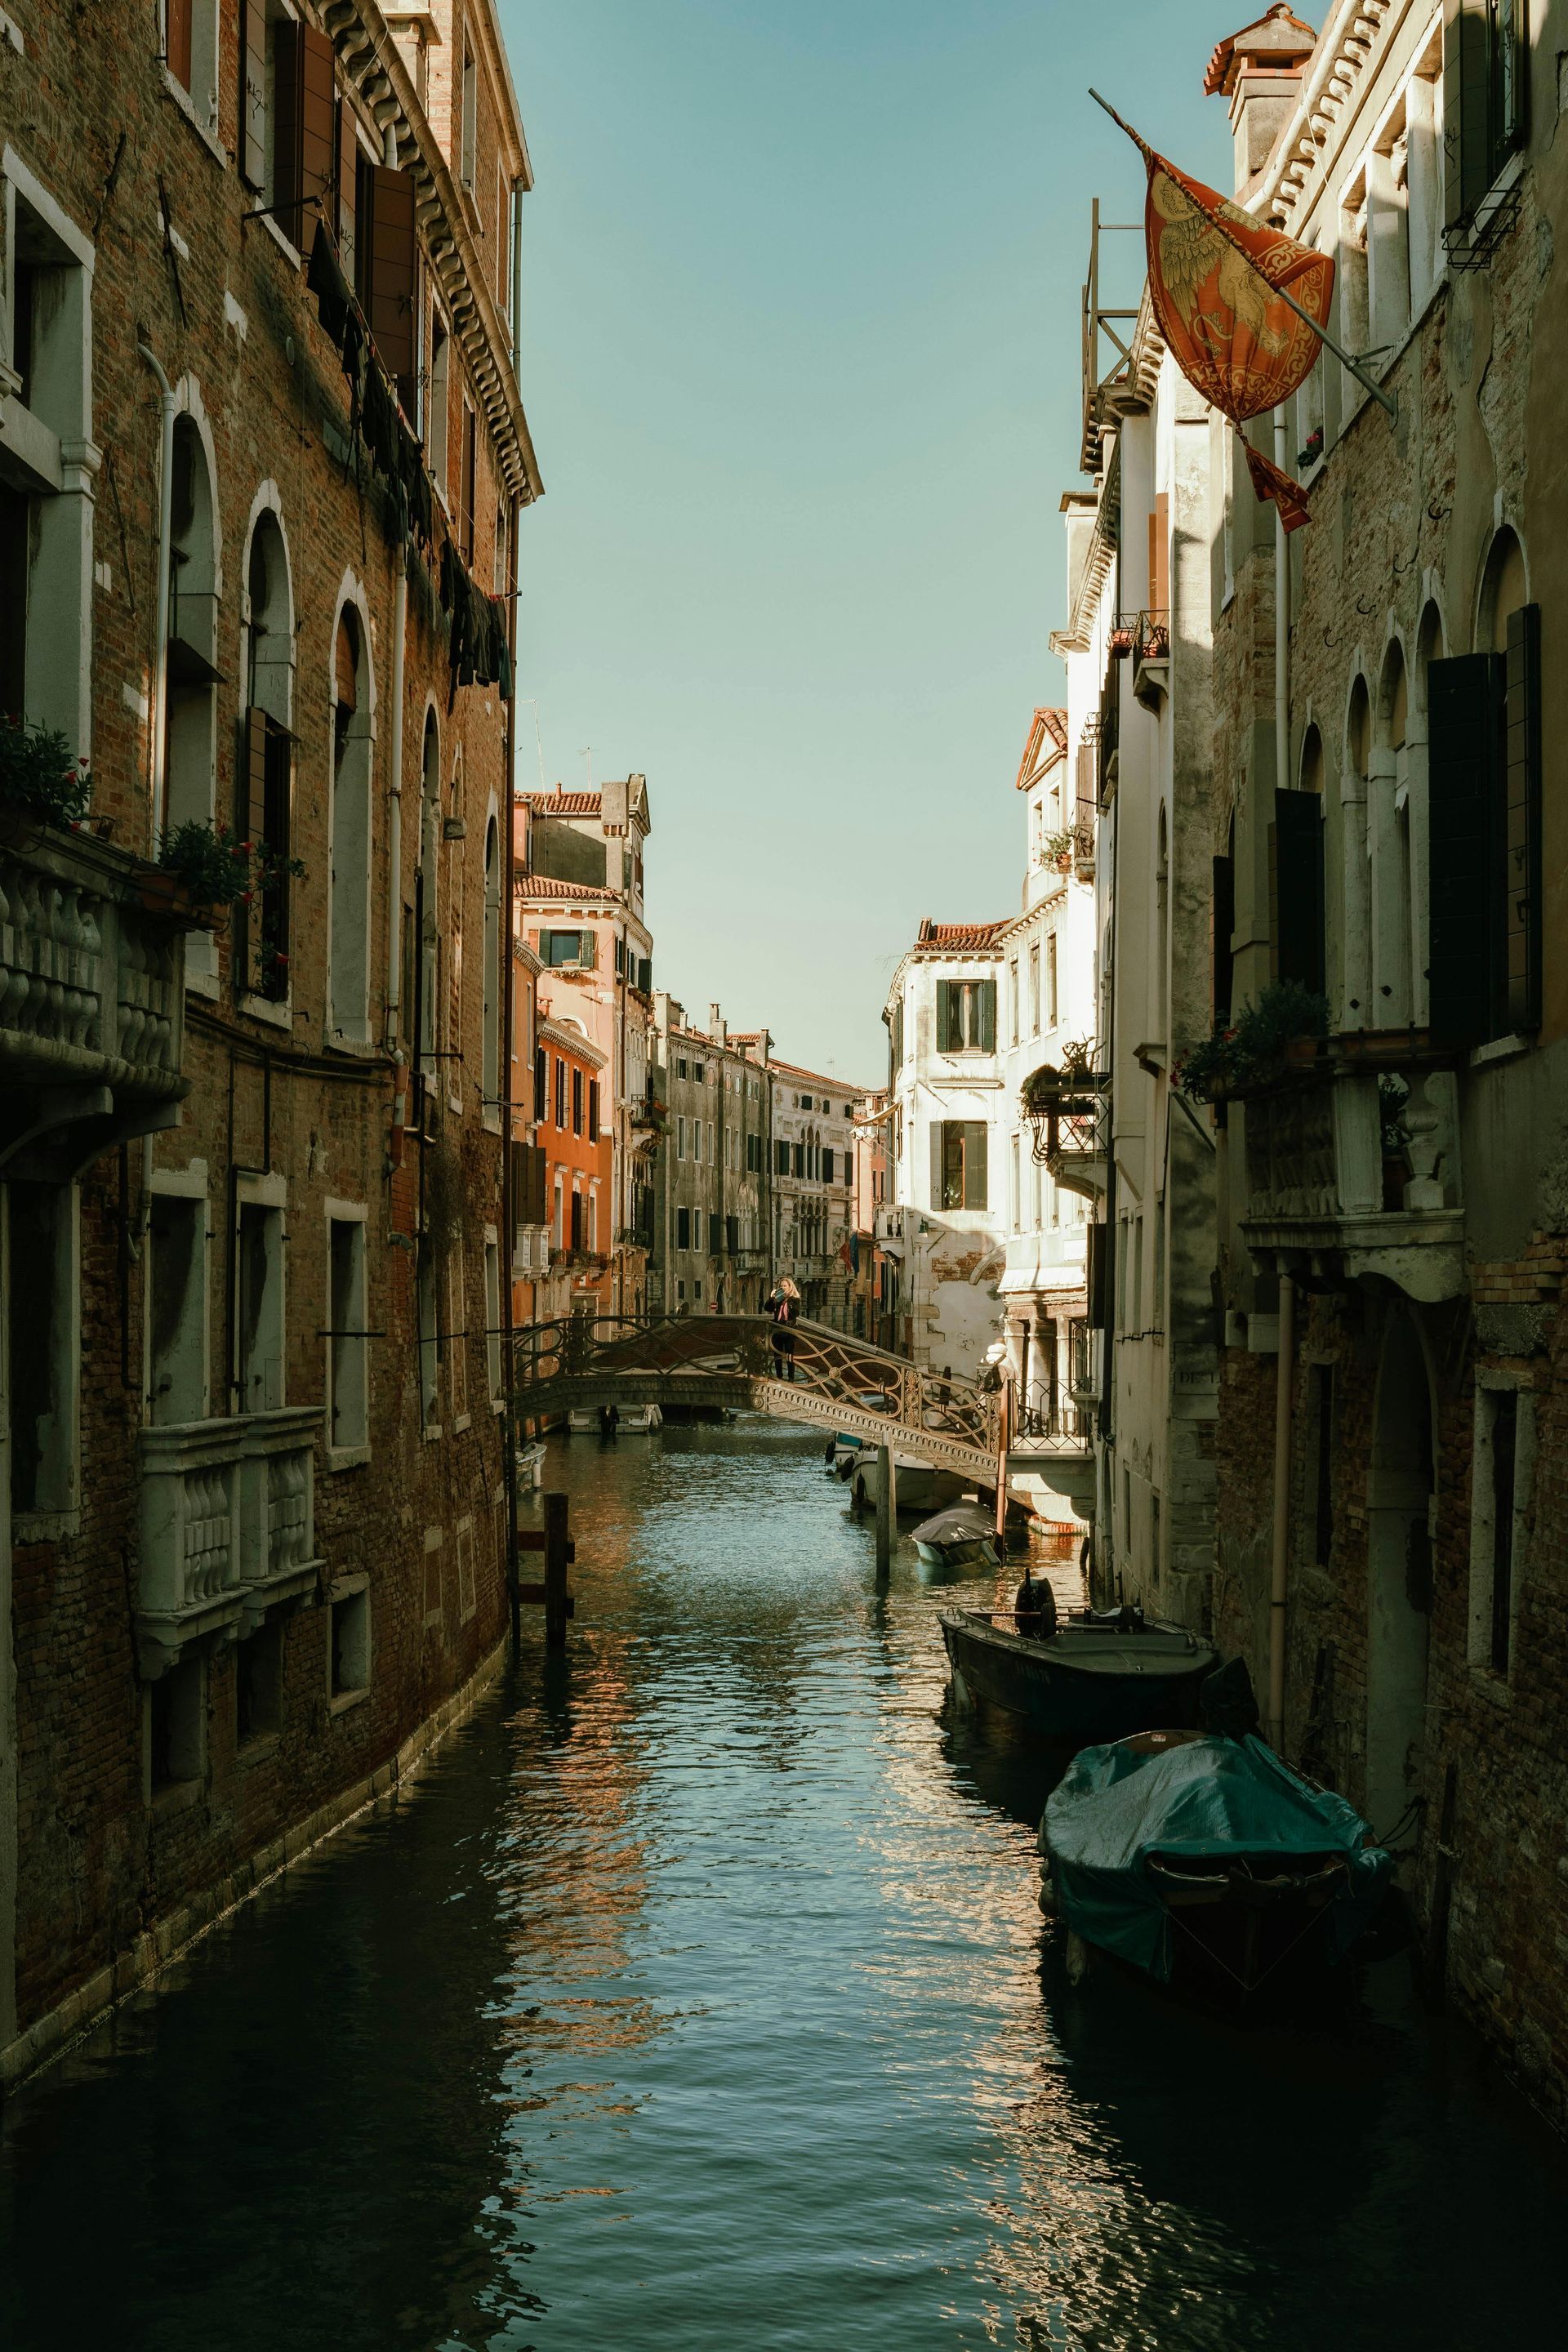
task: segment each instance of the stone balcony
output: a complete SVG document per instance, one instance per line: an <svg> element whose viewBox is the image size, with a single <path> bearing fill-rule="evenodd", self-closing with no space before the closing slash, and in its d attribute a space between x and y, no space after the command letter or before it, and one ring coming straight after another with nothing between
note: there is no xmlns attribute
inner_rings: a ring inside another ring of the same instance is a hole
<svg viewBox="0 0 1568 2352"><path fill-rule="evenodd" d="M170 877L89 833L77 834L0 811L0 1168L12 1176L62 1181L80 1173L94 1158L129 1138L174 1124L189 1082L182 1076L184 938L191 919Z"/></svg>
<svg viewBox="0 0 1568 2352"><path fill-rule="evenodd" d="M251 1415L142 1430L139 1441L141 1481L141 1576L136 1623L140 1667L148 1680L159 1678L195 1643L236 1639L259 1626L268 1609L313 1588L321 1567L314 1541L314 1441L322 1424L320 1407L305 1406Z"/></svg>
<svg viewBox="0 0 1568 2352"><path fill-rule="evenodd" d="M1254 1254L1332 1282L1381 1275L1415 1300L1430 1303L1454 1297L1464 1289L1463 1217L1456 1076L1447 1069L1418 1066L1399 1071L1355 1065L1254 1097L1246 1103L1246 1163L1248 1202L1242 1233Z"/></svg>

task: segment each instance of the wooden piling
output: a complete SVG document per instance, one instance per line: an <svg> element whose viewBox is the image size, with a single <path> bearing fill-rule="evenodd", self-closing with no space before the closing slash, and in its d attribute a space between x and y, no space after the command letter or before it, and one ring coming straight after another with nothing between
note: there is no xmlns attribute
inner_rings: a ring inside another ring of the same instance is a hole
<svg viewBox="0 0 1568 2352"><path fill-rule="evenodd" d="M571 1549L568 1538L568 1497L564 1493L553 1492L543 1496L544 1538L544 1594L545 1638L547 1649L564 1649L568 1612L567 1573Z"/></svg>
<svg viewBox="0 0 1568 2352"><path fill-rule="evenodd" d="M896 1474L891 1446L878 1447L878 1474L876 1534L876 1572L879 1582L889 1578L896 1508Z"/></svg>

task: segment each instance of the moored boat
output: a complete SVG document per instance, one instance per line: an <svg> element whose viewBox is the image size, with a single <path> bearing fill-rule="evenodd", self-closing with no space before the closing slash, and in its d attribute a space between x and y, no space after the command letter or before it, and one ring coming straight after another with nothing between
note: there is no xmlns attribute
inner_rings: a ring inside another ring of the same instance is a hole
<svg viewBox="0 0 1568 2352"><path fill-rule="evenodd" d="M1300 1777L1258 1738L1176 1729L1150 1731L1079 1753L1047 1801L1041 1822L1042 1905L1065 1925L1080 1963L1084 1946L1103 1948L1162 1982L1191 1977L1245 1998L1281 1972L1321 1969L1342 1959L1373 1918L1392 1874L1390 1856L1372 1844L1368 1826L1346 1801Z"/></svg>
<svg viewBox="0 0 1568 2352"><path fill-rule="evenodd" d="M657 1402L641 1405L618 1405L609 1409L614 1414L613 1431L616 1434L649 1433L662 1426L663 1413ZM566 1418L569 1433L609 1435L613 1432L606 1420L605 1407L573 1408Z"/></svg>
<svg viewBox="0 0 1568 2352"><path fill-rule="evenodd" d="M963 1502L938 1512L915 1528L912 1537L921 1560L929 1566L951 1569L965 1566L999 1566L1002 1553L995 1532L994 1515L976 1503Z"/></svg>
<svg viewBox="0 0 1568 2352"><path fill-rule="evenodd" d="M963 1474L937 1467L912 1455L895 1453L895 1505L899 1514L929 1514L962 1496L965 1483ZM852 1507L858 1511L875 1509L880 1490L881 1472L880 1449L862 1445L850 1475Z"/></svg>
<svg viewBox="0 0 1568 2352"><path fill-rule="evenodd" d="M1184 1627L1145 1616L1135 1608L1100 1614L1084 1612L1063 1617L1048 1639L1018 1633L1009 1612L973 1610L946 1612L940 1622L959 1697L995 1705L1025 1719L1042 1738L1078 1745L1118 1739L1136 1731L1196 1723L1199 1685L1218 1662L1214 1646Z"/></svg>

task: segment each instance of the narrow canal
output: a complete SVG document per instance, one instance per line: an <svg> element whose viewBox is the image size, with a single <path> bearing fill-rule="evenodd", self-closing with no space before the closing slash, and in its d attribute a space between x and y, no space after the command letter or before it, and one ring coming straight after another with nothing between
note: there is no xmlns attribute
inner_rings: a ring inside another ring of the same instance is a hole
<svg viewBox="0 0 1568 2352"><path fill-rule="evenodd" d="M361 1819L10 2105L0 2138L0 2339L11 2352L936 2352L993 2345L1108 2352L1417 2352L1562 2341L1563 2156L1451 2033L1436 2037L1409 2001L1403 1963L1380 1964L1353 2015L1291 2031L1241 2031L1198 2018L1109 1969L1071 1993L1037 1909L1032 1834L1042 1780L995 1732L945 1722L938 1606L904 1543L889 1593L876 1595L870 1542L802 1433L753 1423L557 1446L549 1475L572 1492L579 1612L567 1666L546 1675L537 1648L403 1799Z"/></svg>

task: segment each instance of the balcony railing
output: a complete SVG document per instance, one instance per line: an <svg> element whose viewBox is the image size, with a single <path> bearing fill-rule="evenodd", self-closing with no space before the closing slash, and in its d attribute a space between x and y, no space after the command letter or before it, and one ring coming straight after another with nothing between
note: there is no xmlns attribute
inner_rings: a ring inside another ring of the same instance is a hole
<svg viewBox="0 0 1568 2352"><path fill-rule="evenodd" d="M321 1563L315 1554L313 1508L314 1439L321 1425L320 1408L306 1406L265 1413L142 1430L140 1439L142 1558L136 1631L142 1673L154 1680L176 1662L189 1644L211 1638L232 1638L259 1624L268 1609L312 1587Z"/></svg>
<svg viewBox="0 0 1568 2352"><path fill-rule="evenodd" d="M148 1111L159 1103L174 1106L189 1088L182 1075L184 921L175 908L168 878L100 839L0 813L0 1160L51 1126L47 1089L71 1089L71 1153L78 1166L128 1135L159 1123ZM83 1121L79 1101L86 1088L104 1095L102 1112Z"/></svg>
<svg viewBox="0 0 1568 2352"><path fill-rule="evenodd" d="M1258 1097L1246 1104L1247 1168L1249 1199L1244 1231L1254 1252L1309 1257L1315 1272L1334 1276L1384 1275L1414 1298L1432 1302L1458 1296L1463 1286L1461 1172L1459 1164L1457 1079L1449 1070L1418 1067L1405 1075L1352 1068Z"/></svg>

